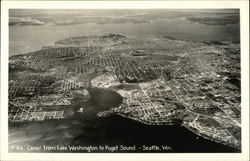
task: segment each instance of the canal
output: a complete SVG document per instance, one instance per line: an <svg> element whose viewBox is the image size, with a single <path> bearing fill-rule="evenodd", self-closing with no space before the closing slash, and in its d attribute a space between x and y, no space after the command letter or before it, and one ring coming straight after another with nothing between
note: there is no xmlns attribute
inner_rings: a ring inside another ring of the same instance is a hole
<svg viewBox="0 0 250 161"><path fill-rule="evenodd" d="M166 152L168 153L175 152L239 152L240 151L221 144L219 144L200 137L184 127L178 125L170 126L160 126L146 125L127 118L115 115L107 117L97 117L96 114L101 111L117 106L122 102L122 98L118 93L104 89L91 89L89 90L91 97L88 101L80 103L74 110L78 112L79 108L83 108L83 113L77 112L71 117L61 120L49 120L42 122L34 122L16 125L10 125L9 130L9 142L10 152L88 152L81 150L69 151L47 150L43 150L33 151L27 150L27 146L35 147L44 146L78 146L117 146L123 145L126 146L135 146L136 150L124 151L114 151L117 152ZM144 151L142 147L145 146L158 146L164 145L170 148L167 150L154 150ZM12 145L24 147L24 150L19 150L11 149ZM97 150L91 152L111 152L106 150Z"/></svg>

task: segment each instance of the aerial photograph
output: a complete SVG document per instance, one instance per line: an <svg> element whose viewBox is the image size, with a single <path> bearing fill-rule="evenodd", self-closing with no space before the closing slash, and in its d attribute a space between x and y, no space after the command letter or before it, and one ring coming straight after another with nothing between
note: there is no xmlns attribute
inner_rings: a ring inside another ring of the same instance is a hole
<svg viewBox="0 0 250 161"><path fill-rule="evenodd" d="M234 9L9 9L8 116L8 151L14 153L241 153L242 149L241 134L241 98L240 9Z"/></svg>

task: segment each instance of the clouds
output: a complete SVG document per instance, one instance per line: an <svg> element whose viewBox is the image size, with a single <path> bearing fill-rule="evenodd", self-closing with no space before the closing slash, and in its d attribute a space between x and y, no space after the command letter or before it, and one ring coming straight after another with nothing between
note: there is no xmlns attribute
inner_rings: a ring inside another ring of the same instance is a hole
<svg viewBox="0 0 250 161"><path fill-rule="evenodd" d="M28 17L10 17L9 20L9 26L16 25L20 26L31 25L43 25L46 23L39 21L39 20Z"/></svg>

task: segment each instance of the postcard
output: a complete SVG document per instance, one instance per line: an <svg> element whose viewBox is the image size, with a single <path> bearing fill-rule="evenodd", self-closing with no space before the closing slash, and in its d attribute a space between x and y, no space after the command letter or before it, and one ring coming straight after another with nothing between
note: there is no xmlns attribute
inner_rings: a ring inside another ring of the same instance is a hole
<svg viewBox="0 0 250 161"><path fill-rule="evenodd" d="M249 66L249 22L247 1L200 1L178 1L174 2L170 1L98 1L81 1L77 2L61 1L21 1L6 1L2 3L1 68L1 160L47 160L52 157L56 160L113 160L138 159L151 160L155 158L159 160L176 160L185 159L192 160L196 154L197 159L222 160L246 160L249 155Z"/></svg>

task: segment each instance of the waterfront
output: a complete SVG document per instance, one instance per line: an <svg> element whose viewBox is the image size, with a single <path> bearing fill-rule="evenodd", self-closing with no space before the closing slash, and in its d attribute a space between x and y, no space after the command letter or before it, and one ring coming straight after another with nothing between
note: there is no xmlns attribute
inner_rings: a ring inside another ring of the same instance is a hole
<svg viewBox="0 0 250 161"><path fill-rule="evenodd" d="M136 145L136 150L126 151L113 151L116 152L143 152L143 149L138 148L144 145L150 146L155 145L166 145L172 149L163 152L238 152L240 151L211 141L200 137L187 129L178 125L164 126L154 126L148 125L115 115L107 117L97 117L96 114L113 106L116 106L123 100L117 93L103 89L90 89L91 99L84 103L75 110L83 106L84 108L83 113L77 113L70 118L59 120L47 120L43 122L33 122L10 126L9 133L9 143L11 149L12 145L27 146L36 146L45 145L48 147L57 146L76 146L80 145L89 146L104 146L106 145L111 146L122 145L131 146ZM66 152L68 151L48 150L42 151L27 151L30 152ZM161 152L163 151L151 150L147 150L147 152ZM112 152L107 150L103 150L101 151L91 151L94 152ZM73 152L83 152L80 150L76 150ZM25 152L25 150L21 151L18 152Z"/></svg>
<svg viewBox="0 0 250 161"><path fill-rule="evenodd" d="M88 152L87 147L108 146L102 150L91 150L91 152L124 152L117 149L118 145L127 147L126 152L240 152L241 146L240 63L239 25L239 15L238 11L226 13L225 11L217 12L186 12L189 16L183 15L184 12L147 11L146 13L102 17L97 15L88 17L83 12L81 17L70 14L64 19L60 19L65 16L57 13L49 21L48 14L35 14L30 9L25 16L20 13L25 18L10 18L9 99L9 138L10 150L15 152L29 152L33 148L37 152ZM75 150L67 151L70 146ZM51 47L38 50L45 46ZM27 147L20 150L19 146ZM51 13L47 10L42 13ZM26 17L31 14L31 18Z"/></svg>
<svg viewBox="0 0 250 161"><path fill-rule="evenodd" d="M164 19L159 19L159 21L156 17L154 22L151 21L143 23L111 23L107 24L97 23L69 24L71 25L52 25L48 24L42 25L9 26L10 42L10 49L9 56L14 55L21 54L41 49L44 46L49 46L53 45L56 41L70 37L88 35L101 35L104 33L118 33L123 34L128 36L141 37L153 37L157 36L161 37L167 35L179 38L195 41L239 41L240 39L239 24L211 25L201 24L187 20L188 16L196 15L194 16L200 15L200 11L192 12L194 11L182 12L184 13L178 12L168 11L162 14L167 17ZM203 16L203 18L207 16L206 11ZM60 14L56 14L57 17ZM139 13L141 11L136 11Z"/></svg>

